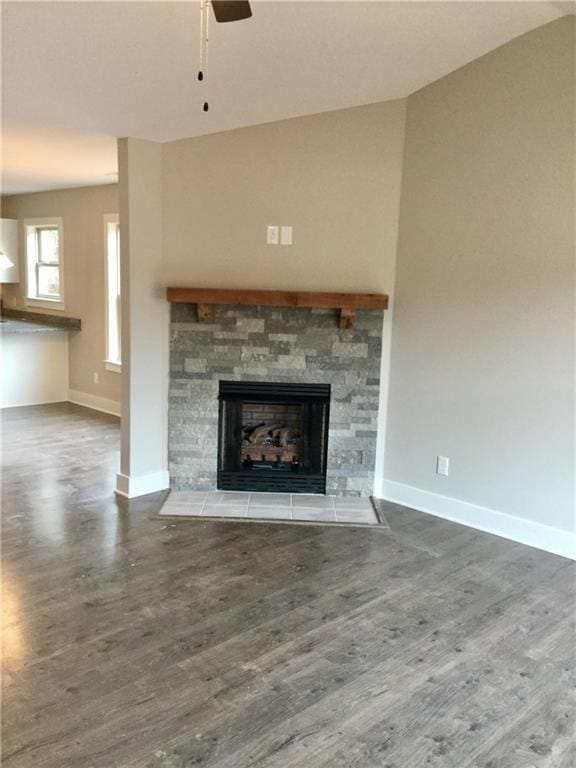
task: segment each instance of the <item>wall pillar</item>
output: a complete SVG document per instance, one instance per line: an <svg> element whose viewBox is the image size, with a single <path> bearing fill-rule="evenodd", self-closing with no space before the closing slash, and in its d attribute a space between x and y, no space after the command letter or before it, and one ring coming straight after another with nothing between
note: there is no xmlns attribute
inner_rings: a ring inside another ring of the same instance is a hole
<svg viewBox="0 0 576 768"><path fill-rule="evenodd" d="M161 178L162 165L161 144L127 137L118 141L119 171L119 205L121 240L122 338L122 394L121 465L117 480L116 492L130 498L169 488L167 456L167 421L169 309L162 282L162 211Z"/></svg>

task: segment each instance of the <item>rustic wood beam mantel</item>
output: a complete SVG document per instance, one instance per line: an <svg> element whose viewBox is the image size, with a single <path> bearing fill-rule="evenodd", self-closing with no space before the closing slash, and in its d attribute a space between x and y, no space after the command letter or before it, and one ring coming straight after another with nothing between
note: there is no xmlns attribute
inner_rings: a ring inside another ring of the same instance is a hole
<svg viewBox="0 0 576 768"><path fill-rule="evenodd" d="M166 289L168 302L197 304L199 321L206 323L213 322L213 305L235 305L322 308L340 309L339 327L344 329L353 327L356 319L356 310L384 310L388 308L388 296L383 294L335 293L288 291L277 291L230 289L217 289L170 287Z"/></svg>

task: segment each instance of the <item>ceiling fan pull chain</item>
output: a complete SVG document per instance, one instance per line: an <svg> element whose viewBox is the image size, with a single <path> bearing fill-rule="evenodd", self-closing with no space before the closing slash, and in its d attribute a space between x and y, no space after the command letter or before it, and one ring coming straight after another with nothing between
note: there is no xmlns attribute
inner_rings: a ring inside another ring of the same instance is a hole
<svg viewBox="0 0 576 768"><path fill-rule="evenodd" d="M206 66L206 55L205 51L206 39L206 6L207 0L200 0L200 67L198 71L198 79L201 83L204 78L204 70Z"/></svg>
<svg viewBox="0 0 576 768"><path fill-rule="evenodd" d="M210 0L200 0L200 68L198 72L198 81L203 82L207 74L208 53L209 31L209 22ZM203 104L203 111L208 113L209 105L206 100Z"/></svg>
<svg viewBox="0 0 576 768"><path fill-rule="evenodd" d="M210 17L210 12L211 0L204 0L205 12L204 10L205 20L205 26L204 30L205 34L204 47L204 67L207 68L208 64L209 37Z"/></svg>
<svg viewBox="0 0 576 768"><path fill-rule="evenodd" d="M198 80L203 82L204 76L204 41L205 37L204 30L204 23L205 15L204 11L205 5L205 0L200 0L200 30L199 53L199 63Z"/></svg>
<svg viewBox="0 0 576 768"><path fill-rule="evenodd" d="M205 10L205 30L204 53L204 66L207 70L208 62L209 36L210 10L211 0L204 0ZM203 105L203 111L208 113L209 109L209 105L206 100Z"/></svg>

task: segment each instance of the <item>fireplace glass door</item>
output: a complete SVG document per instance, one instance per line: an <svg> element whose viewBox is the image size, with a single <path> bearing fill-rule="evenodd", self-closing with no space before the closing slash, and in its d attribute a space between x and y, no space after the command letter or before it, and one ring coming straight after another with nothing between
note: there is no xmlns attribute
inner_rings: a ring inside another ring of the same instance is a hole
<svg viewBox="0 0 576 768"><path fill-rule="evenodd" d="M218 487L224 490L237 490L316 493L325 493L330 385L257 382L236 382L220 381L220 393Z"/></svg>

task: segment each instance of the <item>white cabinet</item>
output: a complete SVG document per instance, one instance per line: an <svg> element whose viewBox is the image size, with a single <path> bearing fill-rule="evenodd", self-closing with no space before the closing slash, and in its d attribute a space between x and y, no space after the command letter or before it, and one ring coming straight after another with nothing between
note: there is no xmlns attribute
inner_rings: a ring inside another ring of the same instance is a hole
<svg viewBox="0 0 576 768"><path fill-rule="evenodd" d="M0 219L0 251L12 262L13 266L5 269L0 268L0 283L19 283L19 271L18 230L18 220L8 219Z"/></svg>

